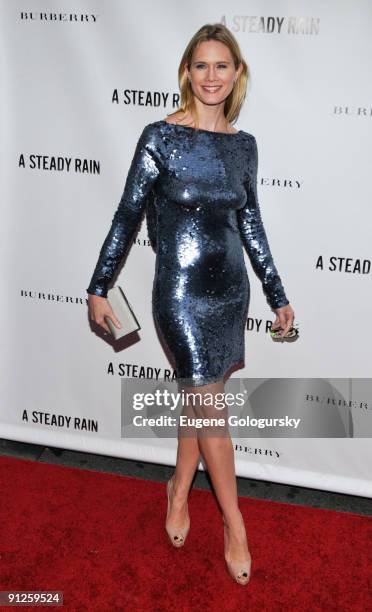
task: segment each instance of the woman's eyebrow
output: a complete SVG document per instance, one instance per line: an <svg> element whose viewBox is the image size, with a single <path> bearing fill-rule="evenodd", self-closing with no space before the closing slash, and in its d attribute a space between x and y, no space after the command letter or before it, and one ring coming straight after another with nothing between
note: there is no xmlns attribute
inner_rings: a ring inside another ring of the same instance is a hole
<svg viewBox="0 0 372 612"><path fill-rule="evenodd" d="M233 63L229 60L219 60L215 62L209 62L212 63ZM205 60L194 60L193 63L209 63Z"/></svg>

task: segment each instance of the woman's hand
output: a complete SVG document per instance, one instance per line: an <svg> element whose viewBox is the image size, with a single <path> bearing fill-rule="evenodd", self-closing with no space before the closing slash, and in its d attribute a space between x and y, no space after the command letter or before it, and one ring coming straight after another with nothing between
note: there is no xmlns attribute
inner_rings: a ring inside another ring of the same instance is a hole
<svg viewBox="0 0 372 612"><path fill-rule="evenodd" d="M290 304L288 304L280 308L274 309L276 314L276 318L274 322L271 327L273 331L277 330L281 328L283 330L279 334L282 338L286 334L293 325L294 319L295 314Z"/></svg>
<svg viewBox="0 0 372 612"><path fill-rule="evenodd" d="M116 327L120 329L121 325L119 321L116 317L106 297L99 296L91 294L88 294L88 298L89 318L100 326L107 332L112 333L106 322L104 317L110 318L113 323Z"/></svg>

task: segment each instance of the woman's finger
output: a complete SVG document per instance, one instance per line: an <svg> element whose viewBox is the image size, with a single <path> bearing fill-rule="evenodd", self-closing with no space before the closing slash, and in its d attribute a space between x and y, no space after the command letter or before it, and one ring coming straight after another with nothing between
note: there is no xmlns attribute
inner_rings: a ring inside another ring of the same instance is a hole
<svg viewBox="0 0 372 612"><path fill-rule="evenodd" d="M288 314L285 312L283 312L278 315L279 317L279 321L281 330L279 333L280 336L284 336L287 332L290 326L288 323Z"/></svg>
<svg viewBox="0 0 372 612"><path fill-rule="evenodd" d="M104 318L97 321L98 325L104 329L107 332L111 335L112 335L111 331L105 319Z"/></svg>
<svg viewBox="0 0 372 612"><path fill-rule="evenodd" d="M113 323L118 329L121 329L122 326L120 322L117 318L112 310L111 310L109 314L106 315Z"/></svg>
<svg viewBox="0 0 372 612"><path fill-rule="evenodd" d="M283 331L282 335L285 336L291 328L293 325L294 320L293 313L288 313L283 324Z"/></svg>

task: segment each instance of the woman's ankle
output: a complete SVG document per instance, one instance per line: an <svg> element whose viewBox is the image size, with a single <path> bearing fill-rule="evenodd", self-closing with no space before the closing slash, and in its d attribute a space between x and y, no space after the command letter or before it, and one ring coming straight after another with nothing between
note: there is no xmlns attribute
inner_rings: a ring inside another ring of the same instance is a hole
<svg viewBox="0 0 372 612"><path fill-rule="evenodd" d="M182 500L182 499L187 500L190 489L190 484L178 480L175 474L173 477L173 493L174 497L175 497Z"/></svg>
<svg viewBox="0 0 372 612"><path fill-rule="evenodd" d="M222 515L223 523L227 530L233 532L237 530L245 529L244 519L239 508L238 507L235 511L231 512L227 515Z"/></svg>

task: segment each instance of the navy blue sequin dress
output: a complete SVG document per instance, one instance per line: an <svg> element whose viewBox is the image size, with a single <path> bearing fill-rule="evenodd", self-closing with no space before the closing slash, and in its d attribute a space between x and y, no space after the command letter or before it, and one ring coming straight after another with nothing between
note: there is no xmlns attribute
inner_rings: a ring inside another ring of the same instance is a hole
<svg viewBox="0 0 372 612"><path fill-rule="evenodd" d="M149 237L156 250L156 260L152 294L152 310L154 319L175 361L177 378L185 384L197 386L221 380L234 364L244 365L245 331L250 295L250 286L244 259L243 244L246 249L255 272L260 279L267 302L274 309L289 303L271 253L261 217L257 196L257 172L258 156L255 136L243 131L228 134L172 124L160 119L145 126L138 141L120 202L115 213L88 288L88 293L106 297L108 289L121 261L128 251L145 209L147 216ZM155 214L150 214L151 203Z"/></svg>

